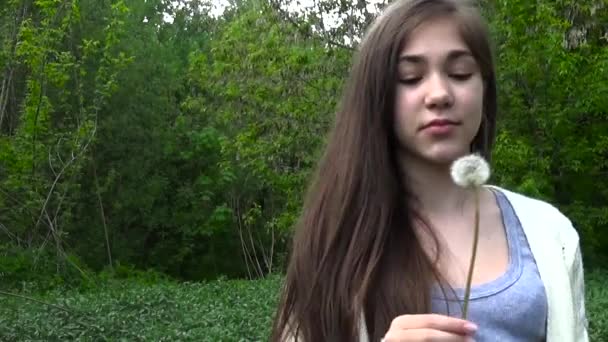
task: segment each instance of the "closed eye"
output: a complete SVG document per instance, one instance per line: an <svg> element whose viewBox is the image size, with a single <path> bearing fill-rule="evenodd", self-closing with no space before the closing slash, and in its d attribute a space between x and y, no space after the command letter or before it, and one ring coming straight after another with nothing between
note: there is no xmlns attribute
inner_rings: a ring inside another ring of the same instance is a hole
<svg viewBox="0 0 608 342"><path fill-rule="evenodd" d="M462 81L464 81L470 79L473 74L471 73L459 73L457 74L450 74L450 77L457 80Z"/></svg>
<svg viewBox="0 0 608 342"><path fill-rule="evenodd" d="M410 78L405 78L399 79L399 83L403 84L404 85L409 85L409 86L417 84L422 78L423 77L408 77Z"/></svg>

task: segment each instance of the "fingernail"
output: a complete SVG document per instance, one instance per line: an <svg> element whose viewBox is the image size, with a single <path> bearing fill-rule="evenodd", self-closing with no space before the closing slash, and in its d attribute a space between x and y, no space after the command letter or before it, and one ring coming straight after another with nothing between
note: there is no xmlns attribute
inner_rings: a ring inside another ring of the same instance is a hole
<svg viewBox="0 0 608 342"><path fill-rule="evenodd" d="M465 323L464 328L466 330L470 333L474 333L478 330L478 326L473 323Z"/></svg>

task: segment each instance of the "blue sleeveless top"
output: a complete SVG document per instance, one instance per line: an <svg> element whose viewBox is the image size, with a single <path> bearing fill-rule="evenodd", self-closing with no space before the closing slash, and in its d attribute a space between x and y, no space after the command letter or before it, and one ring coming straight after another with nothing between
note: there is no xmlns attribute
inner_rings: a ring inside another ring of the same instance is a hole
<svg viewBox="0 0 608 342"><path fill-rule="evenodd" d="M490 341L495 342L544 341L546 337L547 310L548 306L544 287L521 224L506 196L498 190L493 190L500 208L507 238L509 254L509 264L506 272L495 280L472 287L470 297L468 319L478 325L478 330L474 338L477 342ZM464 288L454 288L458 300L454 300L454 294L449 288L445 288L445 297L438 285L432 292L432 311L436 313L460 318L464 293Z"/></svg>

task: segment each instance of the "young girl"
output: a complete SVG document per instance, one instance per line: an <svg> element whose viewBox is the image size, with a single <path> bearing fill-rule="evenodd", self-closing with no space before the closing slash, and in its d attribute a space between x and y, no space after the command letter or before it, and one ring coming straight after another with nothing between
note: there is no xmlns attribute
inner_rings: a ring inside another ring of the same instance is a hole
<svg viewBox="0 0 608 342"><path fill-rule="evenodd" d="M455 185L450 176L450 166L457 158L475 152L489 160L494 139L497 101L494 66L487 28L475 6L464 0L396 0L372 25L360 45L328 145L307 198L296 232L281 301L273 328L272 341L470 341L535 341L564 342L588 340L584 304L583 274L578 235L567 218L551 205L495 186L485 186L480 195L480 232L468 319L460 319L462 299L472 248L474 204L472 192Z"/></svg>

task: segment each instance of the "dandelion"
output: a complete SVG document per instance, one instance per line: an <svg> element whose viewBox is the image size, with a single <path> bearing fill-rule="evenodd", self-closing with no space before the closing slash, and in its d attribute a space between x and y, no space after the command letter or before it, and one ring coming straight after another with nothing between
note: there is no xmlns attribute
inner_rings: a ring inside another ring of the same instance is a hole
<svg viewBox="0 0 608 342"><path fill-rule="evenodd" d="M473 190L475 203L474 235L471 259L466 282L462 318L466 319L467 317L472 278L476 256L479 233L479 195L481 187L489 179L490 173L490 168L487 162L479 154L471 154L458 159L452 164L451 171L451 176L454 182L461 187Z"/></svg>
<svg viewBox="0 0 608 342"><path fill-rule="evenodd" d="M451 168L451 174L452 178L457 185L467 188L475 187L479 187L487 181L490 175L490 169L488 164L479 154L472 154L460 158L454 162Z"/></svg>

